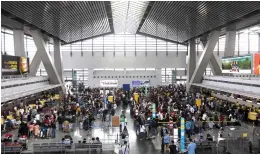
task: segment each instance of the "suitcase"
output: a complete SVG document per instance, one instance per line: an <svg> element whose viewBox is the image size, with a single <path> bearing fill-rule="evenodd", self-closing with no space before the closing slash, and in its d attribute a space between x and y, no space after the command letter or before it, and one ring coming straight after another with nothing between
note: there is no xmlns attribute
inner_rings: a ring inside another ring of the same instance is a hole
<svg viewBox="0 0 260 154"><path fill-rule="evenodd" d="M97 119L100 119L101 117L101 115L99 114L97 114Z"/></svg>

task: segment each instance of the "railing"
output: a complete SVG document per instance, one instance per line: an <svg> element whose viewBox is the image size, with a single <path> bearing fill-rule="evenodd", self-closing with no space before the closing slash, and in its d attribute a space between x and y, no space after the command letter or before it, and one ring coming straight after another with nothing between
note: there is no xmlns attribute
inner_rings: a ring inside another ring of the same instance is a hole
<svg viewBox="0 0 260 154"><path fill-rule="evenodd" d="M43 143L39 144L35 143L33 145L33 150L29 152L28 150L26 153L35 153L51 153L55 152L64 153L74 153L72 154L79 153L91 154L94 152L98 154L100 154L106 152L113 153L114 149L114 143L105 143L101 142L103 143L70 143L66 144L62 143ZM24 151L23 153L25 153Z"/></svg>
<svg viewBox="0 0 260 154"><path fill-rule="evenodd" d="M216 75L218 76L210 75L205 75L207 78L207 76L210 77L223 77L232 78L230 77L235 78L246 79L250 80L255 79L259 80L260 79L260 75L248 74L223 74L221 75Z"/></svg>

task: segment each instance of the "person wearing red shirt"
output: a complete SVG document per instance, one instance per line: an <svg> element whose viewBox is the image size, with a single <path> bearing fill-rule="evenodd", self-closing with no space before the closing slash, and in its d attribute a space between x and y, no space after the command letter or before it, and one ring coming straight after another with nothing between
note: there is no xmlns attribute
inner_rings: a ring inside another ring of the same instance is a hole
<svg viewBox="0 0 260 154"><path fill-rule="evenodd" d="M173 133L174 128L174 124L172 120L172 118L170 118L169 125L170 131L170 135L173 136L174 132Z"/></svg>
<svg viewBox="0 0 260 154"><path fill-rule="evenodd" d="M225 118L223 114L221 114L220 118L219 118L221 122L221 126L223 129L224 125L224 120Z"/></svg>

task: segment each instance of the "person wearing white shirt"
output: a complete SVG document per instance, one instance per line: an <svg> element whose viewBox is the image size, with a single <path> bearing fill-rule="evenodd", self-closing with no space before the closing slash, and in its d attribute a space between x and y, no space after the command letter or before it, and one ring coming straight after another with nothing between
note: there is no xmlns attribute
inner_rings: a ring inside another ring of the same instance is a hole
<svg viewBox="0 0 260 154"><path fill-rule="evenodd" d="M24 114L24 109L22 107L20 110L21 116Z"/></svg>
<svg viewBox="0 0 260 154"><path fill-rule="evenodd" d="M40 114L38 112L35 117L36 121L40 121Z"/></svg>
<svg viewBox="0 0 260 154"><path fill-rule="evenodd" d="M140 140L142 140L144 136L145 128L144 124L143 126L142 124L140 127Z"/></svg>
<svg viewBox="0 0 260 154"><path fill-rule="evenodd" d="M207 115L205 112L202 117L203 122L203 126L202 126L205 131L206 128L205 127L206 123Z"/></svg>
<svg viewBox="0 0 260 154"><path fill-rule="evenodd" d="M193 115L194 113L195 112L193 107L190 107L190 111Z"/></svg>
<svg viewBox="0 0 260 154"><path fill-rule="evenodd" d="M127 146L127 141L124 141L124 144L121 149L122 154L129 154L129 150L130 151L128 144Z"/></svg>
<svg viewBox="0 0 260 154"><path fill-rule="evenodd" d="M207 115L205 112L202 117L202 120L205 121L206 121Z"/></svg>

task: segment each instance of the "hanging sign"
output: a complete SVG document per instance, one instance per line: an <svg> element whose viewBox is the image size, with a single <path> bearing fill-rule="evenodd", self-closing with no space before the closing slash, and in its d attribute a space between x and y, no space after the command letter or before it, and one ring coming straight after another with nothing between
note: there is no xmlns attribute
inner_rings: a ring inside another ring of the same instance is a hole
<svg viewBox="0 0 260 154"><path fill-rule="evenodd" d="M100 86L103 87L117 87L118 85L118 80L100 80Z"/></svg>

